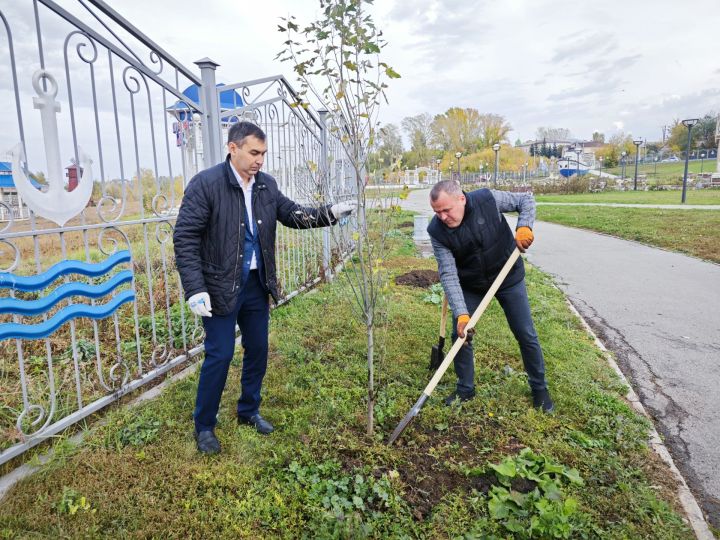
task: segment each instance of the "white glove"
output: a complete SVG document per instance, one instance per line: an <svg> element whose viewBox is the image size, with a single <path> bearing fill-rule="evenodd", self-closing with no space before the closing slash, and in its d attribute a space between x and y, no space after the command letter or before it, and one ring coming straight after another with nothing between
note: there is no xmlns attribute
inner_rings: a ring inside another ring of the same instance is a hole
<svg viewBox="0 0 720 540"><path fill-rule="evenodd" d="M347 217L351 214L356 211L358 206L356 201L348 201L344 202L340 202L333 205L330 210L336 220Z"/></svg>
<svg viewBox="0 0 720 540"><path fill-rule="evenodd" d="M195 315L205 317L212 317L211 313L212 309L209 294L206 292L202 292L191 296L188 301L190 309Z"/></svg>

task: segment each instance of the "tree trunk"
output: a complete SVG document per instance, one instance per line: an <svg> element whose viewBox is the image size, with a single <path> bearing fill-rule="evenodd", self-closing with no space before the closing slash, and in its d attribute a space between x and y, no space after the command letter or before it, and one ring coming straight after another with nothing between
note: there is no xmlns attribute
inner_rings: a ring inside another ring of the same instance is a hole
<svg viewBox="0 0 720 540"><path fill-rule="evenodd" d="M374 347L374 328L372 319L369 319L367 326L367 351L368 373L368 401L367 424L367 436L373 436L374 432Z"/></svg>

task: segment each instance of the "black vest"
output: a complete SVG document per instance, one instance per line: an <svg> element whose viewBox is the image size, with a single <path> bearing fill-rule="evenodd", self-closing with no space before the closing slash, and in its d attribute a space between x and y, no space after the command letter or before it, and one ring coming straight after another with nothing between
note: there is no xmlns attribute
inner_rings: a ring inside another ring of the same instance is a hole
<svg viewBox="0 0 720 540"><path fill-rule="evenodd" d="M465 194L466 198L465 214L461 223L456 229L445 226L435 215L426 229L430 236L449 249L454 256L461 286L465 290L469 290L483 295L490 287L510 255L516 246L514 236L504 216L499 214L494 197L489 189L482 189ZM509 287L518 283L524 278L525 272L522 258L517 259L501 288Z"/></svg>

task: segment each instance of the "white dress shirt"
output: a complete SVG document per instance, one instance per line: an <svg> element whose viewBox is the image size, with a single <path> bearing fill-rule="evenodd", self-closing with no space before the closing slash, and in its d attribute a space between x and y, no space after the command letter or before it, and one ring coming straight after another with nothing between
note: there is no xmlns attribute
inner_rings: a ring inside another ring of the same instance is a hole
<svg viewBox="0 0 720 540"><path fill-rule="evenodd" d="M252 189L255 182L254 176L252 176L246 186L242 178L231 162L231 168L240 186L243 191L246 211L251 234L254 234L254 227L252 207ZM257 269L257 263L254 250L250 266L250 270Z"/></svg>

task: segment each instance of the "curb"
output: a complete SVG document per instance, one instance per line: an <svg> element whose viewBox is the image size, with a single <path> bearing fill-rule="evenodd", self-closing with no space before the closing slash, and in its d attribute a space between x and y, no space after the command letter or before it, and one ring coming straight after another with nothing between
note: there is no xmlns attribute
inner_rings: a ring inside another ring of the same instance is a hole
<svg viewBox="0 0 720 540"><path fill-rule="evenodd" d="M690 490L684 478L676 466L672 457L656 429L653 426L649 432L649 445L661 458L668 466L678 484L677 494L688 521L698 540L715 540L701 509L695 497ZM587 332L593 339L596 345L603 353L607 362L620 378L628 386L628 391L625 397L634 409L653 423L652 419L645 409L636 393L608 350L573 304L566 298L567 305L580 321Z"/></svg>

